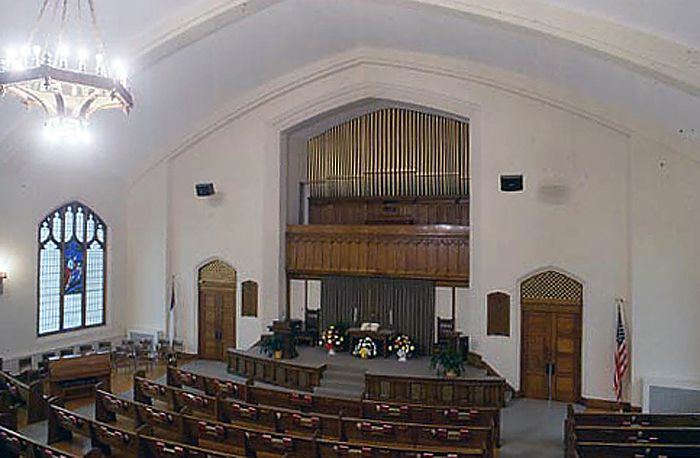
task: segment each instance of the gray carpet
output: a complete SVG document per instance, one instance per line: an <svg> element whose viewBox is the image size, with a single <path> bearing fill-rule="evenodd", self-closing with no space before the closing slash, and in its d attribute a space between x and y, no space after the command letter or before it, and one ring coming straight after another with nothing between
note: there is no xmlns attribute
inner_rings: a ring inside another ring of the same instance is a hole
<svg viewBox="0 0 700 458"><path fill-rule="evenodd" d="M560 458L564 457L563 439L564 421L566 417L566 403L551 402L527 399L514 399L502 412L502 447L498 458L534 457L541 458Z"/></svg>

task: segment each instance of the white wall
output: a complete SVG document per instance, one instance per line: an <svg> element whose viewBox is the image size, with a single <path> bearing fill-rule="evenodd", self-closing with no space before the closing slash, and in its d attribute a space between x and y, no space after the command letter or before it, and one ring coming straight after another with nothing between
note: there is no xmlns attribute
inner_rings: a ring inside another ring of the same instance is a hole
<svg viewBox="0 0 700 458"><path fill-rule="evenodd" d="M170 159L167 186L158 172L147 173L144 186L166 187L169 203L167 249L172 272L181 279L183 312L179 322L189 348L196 347L196 267L215 255L231 263L242 277L258 280L261 290L261 314L259 319L239 325L239 346L247 347L283 308L283 233L286 196L280 170L286 170L286 162L280 159L280 133L313 116L367 98L387 99L449 112L471 120L472 132L472 286L457 291L457 317L460 329L472 336L472 346L514 386L519 387L519 282L544 268L557 268L585 284L583 362L583 396L613 399L611 384L615 297L625 297L631 303L635 385L640 375L663 368L686 375L697 374L700 368L694 340L676 347L673 343L694 333L698 320L695 306L698 286L691 273L697 272L696 216L681 207L690 200L700 171L696 164L681 161L674 152L667 151L681 183L657 176L654 162L633 134L618 127L620 123L592 118L587 110L592 102L573 98L560 105L536 94L551 92L541 84L517 78L492 68L426 56L378 50L357 50L297 71L232 103L230 114L224 113L214 129ZM494 289L509 292L513 298L512 337L485 337L485 295ZM497 186L499 173L522 173L525 177L524 193L500 193ZM214 201L198 201L193 196L193 184L200 181L214 181L221 195ZM160 316L160 304L150 305L148 292L136 294L132 306ZM659 210L663 216L630 233L631 223L652 218ZM648 340L659 322L669 323L658 339ZM130 265L130 275L148 275L140 266ZM668 365L659 355L678 347ZM161 264L162 254L151 254L155 258L142 265ZM684 223L665 226L667 219L679 216ZM676 312L669 317L660 304ZM649 178L633 184L632 176ZM669 304L663 301L670 294L673 299Z"/></svg>
<svg viewBox="0 0 700 458"><path fill-rule="evenodd" d="M23 151L18 162L2 164L2 174L0 182L0 262L8 268L8 277L5 283L4 294L0 296L0 355L7 360L78 343L115 337L123 334L126 297L126 190L122 179L100 169L91 150L55 149L45 150L36 145L27 145L32 151ZM87 205L103 218L108 227L107 272L107 325L93 329L37 338L37 228L39 223L51 210L75 200Z"/></svg>
<svg viewBox="0 0 700 458"><path fill-rule="evenodd" d="M168 163L161 163L150 172L147 180L138 181L131 187L128 197L128 223L129 229L127 266L129 274L129 281L127 286L128 298L126 309L127 329L147 331L168 331L167 319L172 285L168 273L167 245L168 231Z"/></svg>
<svg viewBox="0 0 700 458"><path fill-rule="evenodd" d="M700 200L698 196L699 164L675 153L663 145L653 142L639 140L634 142L632 224L632 241L634 253L631 266L633 293L631 304L632 316L627 318L633 331L631 350L635 400L641 396L641 378L660 377L677 379L700 379L700 334L697 330L700 323L700 283L697 278L700 267Z"/></svg>

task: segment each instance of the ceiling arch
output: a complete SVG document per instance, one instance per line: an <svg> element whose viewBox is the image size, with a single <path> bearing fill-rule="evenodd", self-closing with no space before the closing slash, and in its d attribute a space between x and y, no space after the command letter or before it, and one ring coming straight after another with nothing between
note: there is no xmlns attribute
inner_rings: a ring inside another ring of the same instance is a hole
<svg viewBox="0 0 700 458"><path fill-rule="evenodd" d="M561 6L575 4L573 0L553 4L533 0L356 0L365 3L389 4L427 11L439 11L492 22L540 34L578 46L611 59L640 73L660 80L679 89L694 95L700 95L700 50L696 48L700 43L688 45L669 39L670 34L660 29L650 31L641 29L638 24L624 24L617 15L617 21ZM142 43L136 58L139 67L147 67L221 28L258 13L285 0L239 0L235 1L201 0L195 7L146 35L153 37L147 42ZM666 2L666 9L674 8L672 2ZM663 23L658 27L670 27L668 23Z"/></svg>

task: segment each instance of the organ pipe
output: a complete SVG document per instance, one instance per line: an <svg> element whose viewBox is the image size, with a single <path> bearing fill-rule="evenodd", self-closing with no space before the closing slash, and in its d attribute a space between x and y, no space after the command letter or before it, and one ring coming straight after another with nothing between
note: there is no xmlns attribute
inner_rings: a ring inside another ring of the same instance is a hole
<svg viewBox="0 0 700 458"><path fill-rule="evenodd" d="M336 126L308 141L307 171L310 193L313 198L330 198L450 195L463 196L468 194L469 172L469 124L450 118L406 109L390 108L372 112Z"/></svg>

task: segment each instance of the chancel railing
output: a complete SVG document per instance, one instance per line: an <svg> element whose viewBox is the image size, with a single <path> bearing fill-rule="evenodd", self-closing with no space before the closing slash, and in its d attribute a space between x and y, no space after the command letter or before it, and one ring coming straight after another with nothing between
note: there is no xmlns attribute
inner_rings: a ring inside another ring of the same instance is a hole
<svg viewBox="0 0 700 458"><path fill-rule="evenodd" d="M377 226L357 225L304 225L306 226L287 226L286 267L289 275L303 276L346 275L379 276L433 280L456 285L467 285L469 281L469 228L464 226L443 226L381 225Z"/></svg>

